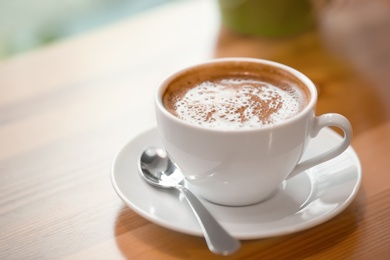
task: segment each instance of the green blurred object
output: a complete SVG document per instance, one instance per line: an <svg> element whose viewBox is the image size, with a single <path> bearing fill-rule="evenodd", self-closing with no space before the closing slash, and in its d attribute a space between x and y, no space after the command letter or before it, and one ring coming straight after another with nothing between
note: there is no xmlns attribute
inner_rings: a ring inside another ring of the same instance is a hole
<svg viewBox="0 0 390 260"><path fill-rule="evenodd" d="M300 33L314 27L316 23L315 17L311 2L310 0L218 0L222 18L222 22L224 26L233 31L238 33L251 35L277 37L290 36Z"/></svg>

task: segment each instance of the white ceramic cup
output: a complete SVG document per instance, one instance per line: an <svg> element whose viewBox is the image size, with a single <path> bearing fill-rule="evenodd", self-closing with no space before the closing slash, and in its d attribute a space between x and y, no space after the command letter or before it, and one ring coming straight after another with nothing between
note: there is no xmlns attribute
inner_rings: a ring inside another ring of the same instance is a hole
<svg viewBox="0 0 390 260"><path fill-rule="evenodd" d="M310 79L293 68L272 61L248 58L224 58L211 60L204 63L186 68L175 73L163 81L156 92L155 103L157 126L161 138L166 150L170 157L180 168L193 191L210 201L219 204L233 206L243 206L260 202L268 198L286 178L290 178L314 166L338 156L349 146L352 135L352 128L349 121L342 115L331 113L319 116L315 116L315 107L317 100L317 89ZM275 124L251 129L213 129L188 123L178 118L166 110L162 101L163 94L170 84L177 84L178 80L189 78L196 74L206 77L212 73L238 72L243 74L247 69L259 73L264 73L279 80L291 80L300 85L309 96L305 108L295 116ZM313 158L300 162L301 157L310 139L315 137L321 129L328 126L335 126L343 130L344 138L338 146Z"/></svg>

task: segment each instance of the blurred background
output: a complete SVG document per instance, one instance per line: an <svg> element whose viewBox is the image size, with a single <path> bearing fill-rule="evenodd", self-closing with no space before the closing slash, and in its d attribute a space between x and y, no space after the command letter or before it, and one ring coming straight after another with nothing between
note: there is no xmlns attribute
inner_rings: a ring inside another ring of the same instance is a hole
<svg viewBox="0 0 390 260"><path fill-rule="evenodd" d="M38 47L68 37L108 24L115 21L129 17L138 13L158 6L168 2L180 1L178 0L64 0L60 1L44 0L0 0L0 60Z"/></svg>

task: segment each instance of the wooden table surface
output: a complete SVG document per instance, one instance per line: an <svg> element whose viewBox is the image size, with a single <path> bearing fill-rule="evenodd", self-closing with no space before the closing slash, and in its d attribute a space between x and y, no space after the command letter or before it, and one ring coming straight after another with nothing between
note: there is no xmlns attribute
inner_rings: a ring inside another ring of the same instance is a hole
<svg viewBox="0 0 390 260"><path fill-rule="evenodd" d="M216 57L239 56L264 58L284 63L299 70L311 78L319 89L318 113L337 112L349 117L354 129L353 146L360 158L363 170L363 183L356 198L349 207L336 217L316 227L290 235L265 239L244 241L240 252L226 258L241 259L390 259L390 1L372 0L339 1L318 11L318 28L293 37L278 39L264 39L233 34L220 26L218 10L214 0L174 2L101 29L72 38L53 45L5 60L0 63L0 259L183 259L220 258L209 252L203 239L169 230L143 219L123 203L115 193L110 181L110 168L114 157L125 142L155 125L153 106L153 95L156 87L165 76L184 66Z"/></svg>

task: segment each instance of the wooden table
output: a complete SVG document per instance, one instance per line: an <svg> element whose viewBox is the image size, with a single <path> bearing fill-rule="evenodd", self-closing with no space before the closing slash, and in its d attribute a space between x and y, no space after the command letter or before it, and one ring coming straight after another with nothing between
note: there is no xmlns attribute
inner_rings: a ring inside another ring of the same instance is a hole
<svg viewBox="0 0 390 260"><path fill-rule="evenodd" d="M239 259L390 259L390 39L390 5L388 1L341 1L318 11L319 28L294 37L279 39L255 38L234 34L220 27L218 10L215 1L178 1L109 26L47 47L0 62L0 259L186 259L219 258L208 251L203 239L168 230L144 219L123 204L115 193L110 182L110 169L113 158L125 142L155 125L152 96L156 87L165 76L181 67L214 57L237 56L259 57L285 63L303 72L315 82L319 90L318 113L337 112L349 117L354 129L353 146L361 160L363 171L363 183L357 197L349 207L335 218L311 229L290 235L259 240L243 241L242 250L228 258Z"/></svg>

